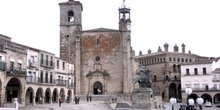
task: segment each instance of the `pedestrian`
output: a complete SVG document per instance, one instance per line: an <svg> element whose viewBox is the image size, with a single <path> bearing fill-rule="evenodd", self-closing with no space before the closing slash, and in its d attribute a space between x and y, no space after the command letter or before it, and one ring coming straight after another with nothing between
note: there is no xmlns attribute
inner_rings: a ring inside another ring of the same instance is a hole
<svg viewBox="0 0 220 110"><path fill-rule="evenodd" d="M87 93L87 102L89 102L90 97Z"/></svg>
<svg viewBox="0 0 220 110"><path fill-rule="evenodd" d="M80 98L78 95L77 100L77 104L79 104Z"/></svg>
<svg viewBox="0 0 220 110"><path fill-rule="evenodd" d="M62 99L63 98L59 97L59 107L61 107Z"/></svg>
<svg viewBox="0 0 220 110"><path fill-rule="evenodd" d="M76 95L74 99L75 103L76 105L77 103L77 97Z"/></svg>
<svg viewBox="0 0 220 110"><path fill-rule="evenodd" d="M92 102L92 96L91 95L89 96L90 102Z"/></svg>

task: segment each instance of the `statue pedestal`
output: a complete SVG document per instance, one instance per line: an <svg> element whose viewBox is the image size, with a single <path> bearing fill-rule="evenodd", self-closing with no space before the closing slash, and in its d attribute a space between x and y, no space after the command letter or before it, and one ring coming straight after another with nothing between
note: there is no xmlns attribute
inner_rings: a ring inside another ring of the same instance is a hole
<svg viewBox="0 0 220 110"><path fill-rule="evenodd" d="M132 93L132 110L151 110L151 108L152 104L151 99L153 92L151 88L137 88L139 89L134 89Z"/></svg>

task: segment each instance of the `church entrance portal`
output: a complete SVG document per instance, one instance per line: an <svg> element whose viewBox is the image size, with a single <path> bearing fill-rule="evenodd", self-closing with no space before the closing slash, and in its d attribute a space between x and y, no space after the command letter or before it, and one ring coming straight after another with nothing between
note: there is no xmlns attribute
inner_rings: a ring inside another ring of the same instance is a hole
<svg viewBox="0 0 220 110"><path fill-rule="evenodd" d="M94 95L101 95L103 91L102 87L103 87L101 83L102 82L95 82L93 86L93 91Z"/></svg>

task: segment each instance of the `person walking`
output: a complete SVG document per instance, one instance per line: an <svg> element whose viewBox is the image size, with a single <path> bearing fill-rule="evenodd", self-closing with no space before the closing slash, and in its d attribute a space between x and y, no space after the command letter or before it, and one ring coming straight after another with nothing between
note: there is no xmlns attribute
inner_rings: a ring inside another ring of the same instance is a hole
<svg viewBox="0 0 220 110"><path fill-rule="evenodd" d="M89 102L90 97L87 93L87 97L85 98L87 98L87 102Z"/></svg>
<svg viewBox="0 0 220 110"><path fill-rule="evenodd" d="M62 99L63 98L59 97L59 107L61 107Z"/></svg>
<svg viewBox="0 0 220 110"><path fill-rule="evenodd" d="M92 96L90 94L89 99L91 103L92 101Z"/></svg>

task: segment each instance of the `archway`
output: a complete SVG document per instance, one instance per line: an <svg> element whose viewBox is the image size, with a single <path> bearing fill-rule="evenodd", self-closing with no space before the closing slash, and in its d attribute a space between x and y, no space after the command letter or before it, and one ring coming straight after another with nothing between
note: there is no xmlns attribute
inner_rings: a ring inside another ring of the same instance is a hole
<svg viewBox="0 0 220 110"><path fill-rule="evenodd" d="M26 92L25 104L27 105L28 104L33 104L33 101L34 91L32 87L29 87Z"/></svg>
<svg viewBox="0 0 220 110"><path fill-rule="evenodd" d="M181 88L181 84L179 84L178 89L178 98L181 102L182 100Z"/></svg>
<svg viewBox="0 0 220 110"><path fill-rule="evenodd" d="M68 90L67 95L67 100L65 100L69 103L71 100L72 95L72 91L70 90Z"/></svg>
<svg viewBox="0 0 220 110"><path fill-rule="evenodd" d="M219 105L220 101L220 93L216 93L218 94L215 94L213 98L214 98L214 104L217 104L218 103Z"/></svg>
<svg viewBox="0 0 220 110"><path fill-rule="evenodd" d="M51 92L50 88L47 88L45 92L45 103L50 103L51 97Z"/></svg>
<svg viewBox="0 0 220 110"><path fill-rule="evenodd" d="M60 96L64 101L65 99L65 92L63 88L61 88L60 92Z"/></svg>
<svg viewBox="0 0 220 110"><path fill-rule="evenodd" d="M58 102L58 91L56 87L53 91L52 102Z"/></svg>
<svg viewBox="0 0 220 110"><path fill-rule="evenodd" d="M42 88L38 88L36 93L35 102L41 104L42 104L43 100L42 102L43 96L43 89Z"/></svg>
<svg viewBox="0 0 220 110"><path fill-rule="evenodd" d="M169 99L173 97L177 97L176 94L176 84L175 83L171 83L169 86Z"/></svg>
<svg viewBox="0 0 220 110"><path fill-rule="evenodd" d="M196 102L196 100L198 97L198 95L193 93L189 95L189 98L191 98L195 101L193 102Z"/></svg>
<svg viewBox="0 0 220 110"><path fill-rule="evenodd" d="M103 91L102 87L103 89L103 87L101 83L102 82L98 82L98 81L94 83L93 86L93 91L94 95L101 95Z"/></svg>
<svg viewBox="0 0 220 110"><path fill-rule="evenodd" d="M6 101L12 103L14 98L18 98L18 99L21 103L21 98L22 96L21 95L22 91L21 90L22 86L20 80L17 78L11 78L7 84L5 93L6 99Z"/></svg>
<svg viewBox="0 0 220 110"><path fill-rule="evenodd" d="M209 94L205 93L206 94L202 94L201 96L204 100L204 104L207 100L208 101L212 103L212 98Z"/></svg>

